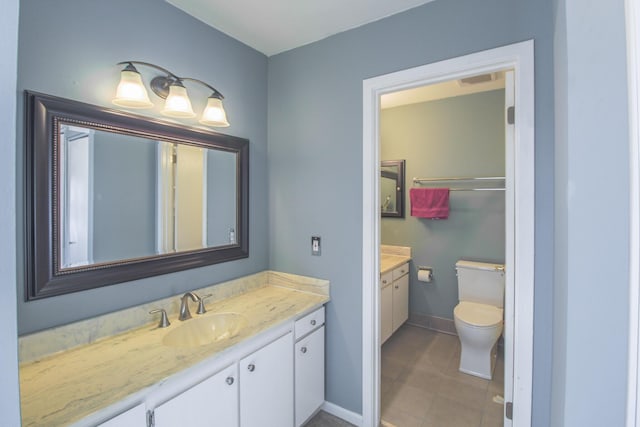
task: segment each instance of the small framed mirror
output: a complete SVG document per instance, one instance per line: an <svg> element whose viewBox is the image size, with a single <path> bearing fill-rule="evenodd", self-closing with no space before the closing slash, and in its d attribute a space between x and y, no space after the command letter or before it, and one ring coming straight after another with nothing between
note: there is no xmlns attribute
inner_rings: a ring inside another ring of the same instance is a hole
<svg viewBox="0 0 640 427"><path fill-rule="evenodd" d="M381 205L381 217L393 217L404 218L405 198L405 160L388 160L381 162L381 176L380 187L381 195L380 199Z"/></svg>

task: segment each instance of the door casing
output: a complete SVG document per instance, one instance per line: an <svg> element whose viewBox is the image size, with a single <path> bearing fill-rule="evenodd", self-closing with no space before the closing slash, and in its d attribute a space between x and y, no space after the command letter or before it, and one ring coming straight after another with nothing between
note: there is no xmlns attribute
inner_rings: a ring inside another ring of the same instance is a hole
<svg viewBox="0 0 640 427"><path fill-rule="evenodd" d="M363 80L363 204L362 275L363 314L362 323L363 366L362 385L363 405L362 426L371 427L378 426L380 421L380 367L379 312L380 293L379 280L380 219L379 182L379 122L380 98L383 94L480 74L508 70L514 70L515 109L514 146L506 150L506 191L507 215L512 215L512 221L507 219L507 242L506 246L507 282L505 293L505 323L512 327L505 326L506 342L512 341L512 348L507 344L505 350L505 398L513 401L513 425L525 427L531 425L533 352L534 250L535 196L534 167L534 42L530 40ZM513 285L518 282L517 293ZM505 427L511 425L508 419Z"/></svg>

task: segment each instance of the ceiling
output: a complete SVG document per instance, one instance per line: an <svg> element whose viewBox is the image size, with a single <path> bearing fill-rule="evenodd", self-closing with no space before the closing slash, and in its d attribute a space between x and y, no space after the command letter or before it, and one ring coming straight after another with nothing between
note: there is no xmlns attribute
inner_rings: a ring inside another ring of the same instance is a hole
<svg viewBox="0 0 640 427"><path fill-rule="evenodd" d="M505 88L505 80L503 71L495 73L480 75L476 77L487 76L487 81L478 81L470 84L460 80L451 80L440 83L394 92L382 95L380 105L382 109L391 108L409 104L413 104L464 95L501 89Z"/></svg>
<svg viewBox="0 0 640 427"><path fill-rule="evenodd" d="M432 1L432 0L233 0L166 0L167 2L222 32L269 56L317 41L338 33L360 26Z"/></svg>

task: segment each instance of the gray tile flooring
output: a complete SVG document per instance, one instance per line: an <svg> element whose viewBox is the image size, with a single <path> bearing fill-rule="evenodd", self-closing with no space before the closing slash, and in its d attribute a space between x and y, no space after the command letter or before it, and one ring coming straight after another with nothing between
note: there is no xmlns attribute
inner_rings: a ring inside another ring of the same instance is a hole
<svg viewBox="0 0 640 427"><path fill-rule="evenodd" d="M492 401L495 395L503 396L504 366L502 352L499 353L493 380L486 380L459 372L460 345L457 337L405 324L384 344L382 350L381 409L383 424L399 427L502 427L502 405Z"/></svg>
<svg viewBox="0 0 640 427"><path fill-rule="evenodd" d="M339 418L327 413L323 411L320 411L309 421L306 423L304 427L355 427L351 424Z"/></svg>
<svg viewBox="0 0 640 427"><path fill-rule="evenodd" d="M497 395L503 396L503 378L504 362L502 352L499 352L493 380L489 381L458 372L460 345L457 337L405 324L382 346L381 410L383 427L502 427L502 405L494 402L493 397ZM321 411L307 423L305 427L351 427L351 424L325 412Z"/></svg>

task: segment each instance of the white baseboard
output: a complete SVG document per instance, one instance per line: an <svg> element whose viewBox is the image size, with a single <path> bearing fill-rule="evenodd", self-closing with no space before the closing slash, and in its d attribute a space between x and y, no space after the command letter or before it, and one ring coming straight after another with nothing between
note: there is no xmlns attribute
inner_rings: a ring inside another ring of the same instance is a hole
<svg viewBox="0 0 640 427"><path fill-rule="evenodd" d="M407 323L412 325L417 326L452 335L457 335L457 330L456 332L454 321L450 319L447 319L435 316L415 314L411 313Z"/></svg>
<svg viewBox="0 0 640 427"><path fill-rule="evenodd" d="M327 401L325 401L322 406L321 409L328 413L344 420L358 427L363 427L363 418L361 414L358 414Z"/></svg>

